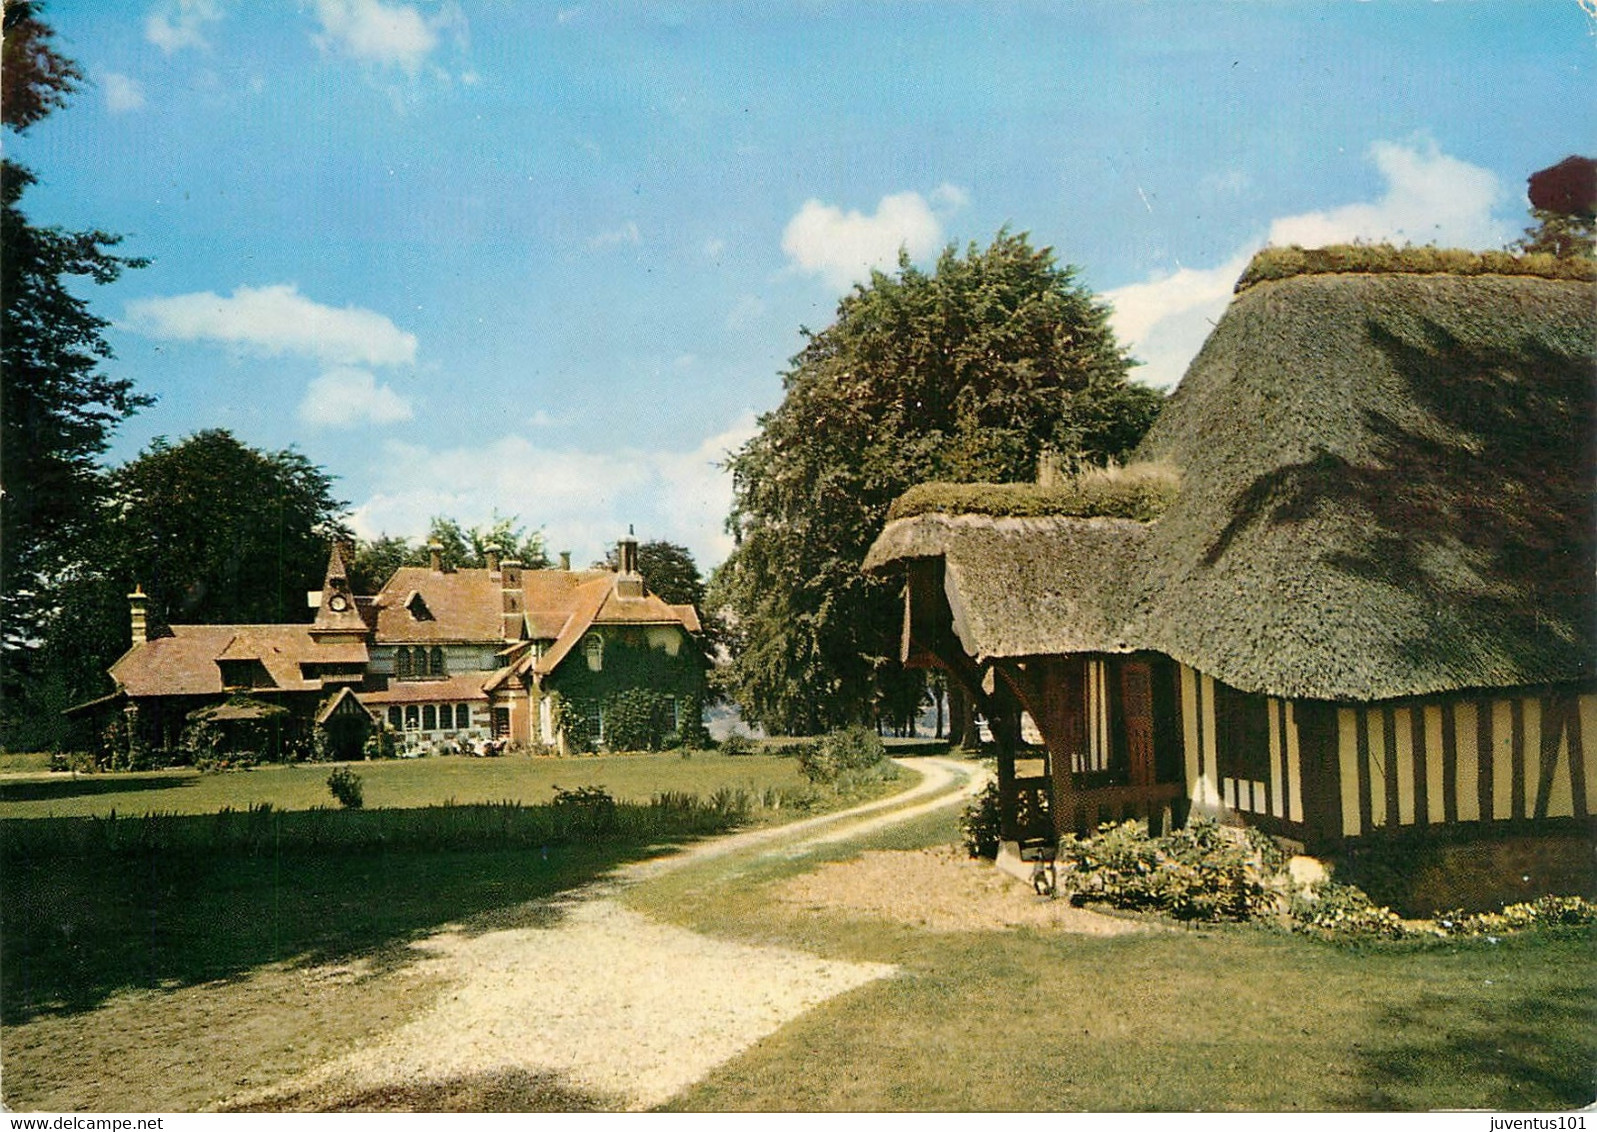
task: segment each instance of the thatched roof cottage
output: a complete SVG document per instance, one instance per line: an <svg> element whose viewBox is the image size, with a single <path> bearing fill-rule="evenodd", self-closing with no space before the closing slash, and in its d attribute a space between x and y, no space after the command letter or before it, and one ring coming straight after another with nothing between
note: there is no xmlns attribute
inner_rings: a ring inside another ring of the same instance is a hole
<svg viewBox="0 0 1597 1132"><path fill-rule="evenodd" d="M1091 475L1058 488L929 485L900 499L865 568L906 576L905 660L944 667L962 679L1008 740L1028 712L1047 743L1039 758L1000 758L1007 838L1016 846L1125 815L1177 822L1195 810L1247 822L1318 852L1344 852L1379 839L1487 844L1498 871L1591 890L1597 787L1597 411L1594 407L1597 295L1589 263L1388 249L1263 252L1126 472Z"/></svg>

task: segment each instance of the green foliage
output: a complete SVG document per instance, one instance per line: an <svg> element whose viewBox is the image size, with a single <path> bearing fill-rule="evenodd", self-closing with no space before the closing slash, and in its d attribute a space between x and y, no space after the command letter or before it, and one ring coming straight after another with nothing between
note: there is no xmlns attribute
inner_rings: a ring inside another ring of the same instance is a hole
<svg viewBox="0 0 1597 1132"><path fill-rule="evenodd" d="M1589 215L1569 215L1547 210L1533 209L1531 214L1537 223L1526 230L1523 238L1513 246L1516 251L1525 255L1550 255L1561 261L1590 262L1597 258L1597 219Z"/></svg>
<svg viewBox="0 0 1597 1132"><path fill-rule="evenodd" d="M445 569L486 568L488 548L499 547L501 561L519 561L526 569L544 569L550 565L542 529L527 531L514 516L504 517L496 514L491 522L467 528L453 518L438 515L431 519L427 537L418 541L384 534L372 541L358 540L349 565L352 586L360 593L376 593L400 566L427 566L430 561L429 543L439 544L441 564Z"/></svg>
<svg viewBox="0 0 1597 1132"><path fill-rule="evenodd" d="M99 545L105 484L97 462L118 423L153 400L135 392L130 380L109 378L100 365L114 356L103 332L110 322L92 313L76 279L103 285L147 261L112 254L121 237L97 230L71 232L32 225L22 208L22 194L37 180L31 171L7 158L0 163L0 364L5 386L0 405L0 513L0 718L7 746L65 745L72 737L62 729L59 710L105 686L99 659L109 647L81 590L99 580L101 567L84 552ZM52 32L33 3L7 3L4 14L3 96L0 107L5 127L21 133L64 103L82 77L78 66L55 51ZM86 645L92 663L81 664Z"/></svg>
<svg viewBox="0 0 1597 1132"><path fill-rule="evenodd" d="M653 688L631 688L607 697L605 701L606 741L612 751L658 750L665 746L669 737L676 736L669 697Z"/></svg>
<svg viewBox="0 0 1597 1132"><path fill-rule="evenodd" d="M1141 822L1104 825L1097 834L1084 838L1067 836L1059 847L1057 860L1075 901L1100 902L1123 908L1158 911L1179 920L1240 921L1281 914L1286 908L1287 890L1283 856L1268 838L1252 830L1230 830L1202 819L1158 838L1150 838Z"/></svg>
<svg viewBox="0 0 1597 1132"><path fill-rule="evenodd" d="M348 767L336 767L329 775L326 781L329 791L344 809L360 809L363 805L363 790L361 777Z"/></svg>
<svg viewBox="0 0 1597 1132"><path fill-rule="evenodd" d="M111 545L126 589L136 582L148 592L151 626L190 623L285 623L309 619L304 593L321 587L329 539L347 534L339 519L346 504L331 497L332 477L293 449L271 452L250 448L224 429L202 430L174 445L161 437L110 477L116 512L110 533Z"/></svg>
<svg viewBox="0 0 1597 1132"><path fill-rule="evenodd" d="M1362 889L1332 881L1321 881L1291 897L1290 912L1293 930L1323 937L1359 939L1401 939L1408 933L1400 918L1390 908L1376 904Z"/></svg>
<svg viewBox="0 0 1597 1132"><path fill-rule="evenodd" d="M569 789L553 786L554 796L553 804L555 811L575 823L575 827L593 834L603 834L611 831L616 823L617 802L603 786L593 785Z"/></svg>
<svg viewBox="0 0 1597 1132"><path fill-rule="evenodd" d="M704 684L703 657L686 647L673 656L663 649L650 647L644 630L620 629L606 632L601 671L592 671L579 657L561 667L551 690L555 726L565 733L568 746L577 752L597 749L599 738L592 725L602 705L606 720L605 745L612 750L660 749L672 733L666 699L676 697L682 726L680 741L693 745L704 742L702 715ZM615 731L618 708L622 731Z"/></svg>
<svg viewBox="0 0 1597 1132"><path fill-rule="evenodd" d="M1114 517L1149 522L1160 516L1179 493L1179 474L1164 465L1139 464L1125 468L1091 469L1056 486L1029 484L968 484L928 483L916 485L894 501L887 515L889 521L928 513L977 514L999 517L1028 517L1058 515L1081 517Z"/></svg>
<svg viewBox="0 0 1597 1132"><path fill-rule="evenodd" d="M1597 905L1579 896L1546 895L1532 901L1505 905L1500 912L1466 914L1456 911L1439 914L1436 918L1437 927L1449 935L1468 936L1495 935L1534 928L1589 928L1597 925Z"/></svg>
<svg viewBox="0 0 1597 1132"><path fill-rule="evenodd" d="M723 754L731 756L746 756L754 754L756 749L754 741L749 735L740 731L732 731L719 743L719 749Z"/></svg>
<svg viewBox="0 0 1597 1132"><path fill-rule="evenodd" d="M363 744L363 757L368 760L393 758L397 756L395 733L385 727L374 727L369 733Z"/></svg>
<svg viewBox="0 0 1597 1132"><path fill-rule="evenodd" d="M784 377L785 401L760 419L760 432L730 459L736 493L729 525L740 544L711 581L711 607L729 609L727 689L747 718L780 733L813 735L842 724L872 719L878 702L918 703L923 677L901 670L886 646L898 640L898 587L864 577L859 568L895 497L924 480L1003 482L1034 479L1039 451L1050 447L1083 466L1123 457L1148 428L1162 403L1161 394L1126 382L1128 361L1107 325L1107 310L1046 250L1034 250L1024 236L1001 232L987 249L946 250L930 274L902 259L896 275L880 274L842 299L833 326L812 334Z"/></svg>
<svg viewBox="0 0 1597 1132"><path fill-rule="evenodd" d="M959 824L962 840L968 854L974 858L996 859L1001 841L1001 808L999 790L996 780L989 780L983 790L966 807L962 813Z"/></svg>
<svg viewBox="0 0 1597 1132"><path fill-rule="evenodd" d="M836 785L845 774L873 769L886 760L885 747L874 729L858 724L828 734L813 742L799 745L796 749L796 757L801 771L813 785Z"/></svg>
<svg viewBox="0 0 1597 1132"><path fill-rule="evenodd" d="M1504 251L1472 251L1431 247L1397 247L1385 244L1370 245L1354 244L1308 249L1295 246L1266 248L1256 255L1245 270L1235 289L1239 293L1261 282L1285 279L1300 275L1356 273L1441 274L1468 276L1487 274L1537 276L1557 280L1597 281L1597 263L1581 258L1562 258L1541 250L1526 249L1528 254L1519 255Z"/></svg>

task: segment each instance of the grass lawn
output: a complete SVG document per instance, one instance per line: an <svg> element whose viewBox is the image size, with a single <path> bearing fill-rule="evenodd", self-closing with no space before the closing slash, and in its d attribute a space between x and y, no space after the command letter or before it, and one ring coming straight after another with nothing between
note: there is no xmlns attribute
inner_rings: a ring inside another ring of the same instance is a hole
<svg viewBox="0 0 1597 1132"><path fill-rule="evenodd" d="M678 791L707 796L722 787L803 789L805 782L794 759L765 755L729 756L697 751L685 759L678 752L567 759L513 757L479 759L456 756L349 764L362 779L366 807L414 807L452 801L459 803L513 801L536 805L551 800L553 787L605 786L619 801L647 801L655 792ZM263 765L252 770L202 774L190 768L147 772L86 775L58 774L40 778L0 780L0 819L102 815L114 810L122 815L161 812L189 814L213 813L225 806L240 810L266 801L281 811L336 805L326 785L329 764Z"/></svg>
<svg viewBox="0 0 1597 1132"><path fill-rule="evenodd" d="M8 1106L48 1110L191 1109L203 1107L251 1082L265 1083L306 1068L408 1018L437 992L412 970L420 956L413 943L449 923L484 932L539 914L526 904L588 882L621 864L658 853L667 837L627 834L613 832L522 848L395 848L345 853L323 843L264 844L253 851L175 851L6 859L0 917L0 1046ZM812 794L791 758L697 753L560 760L443 758L355 764L365 783L366 812L329 811L318 820L339 825L436 803L518 800L534 806L550 802L553 786L604 785L619 801L643 802L666 790L707 797L724 787ZM35 819L158 813L193 815L162 820L204 823L218 810L270 802L287 830L308 829L309 807L332 807L325 764L200 775L190 770L0 781L0 819L13 830L50 825ZM822 794L815 808L836 808L860 799Z"/></svg>
<svg viewBox="0 0 1597 1132"><path fill-rule="evenodd" d="M628 894L644 910L711 933L796 947L831 957L896 963L902 973L840 997L805 1015L673 1100L670 1108L693 1111L758 1110L1417 1110L1437 1108L1562 1109L1588 1104L1597 1094L1597 953L1591 933L1541 932L1488 940L1342 946L1241 925L1100 938L1029 929L951 933L780 905L769 897L769 885L816 863L768 860L738 872L700 868ZM911 848L954 841L953 815L944 813L877 836L870 848Z"/></svg>

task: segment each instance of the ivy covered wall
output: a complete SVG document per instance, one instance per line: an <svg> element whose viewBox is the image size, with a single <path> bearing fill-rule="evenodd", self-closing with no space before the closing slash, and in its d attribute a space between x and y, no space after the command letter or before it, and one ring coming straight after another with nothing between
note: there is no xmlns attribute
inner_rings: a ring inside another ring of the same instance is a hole
<svg viewBox="0 0 1597 1132"><path fill-rule="evenodd" d="M600 723L603 719L603 744L613 750L654 749L678 745L698 745L705 739L702 721L705 681L702 653L683 635L675 655L663 647L652 647L646 627L606 627L596 631L601 648L592 648L587 638L574 649L545 683L545 691L553 697L556 729L563 731L571 750L594 750L600 743ZM590 666L590 656L597 653L598 670Z"/></svg>

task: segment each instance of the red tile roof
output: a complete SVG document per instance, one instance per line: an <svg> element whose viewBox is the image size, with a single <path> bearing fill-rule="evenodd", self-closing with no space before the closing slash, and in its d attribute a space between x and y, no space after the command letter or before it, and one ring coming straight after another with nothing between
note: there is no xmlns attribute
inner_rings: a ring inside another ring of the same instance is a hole
<svg viewBox="0 0 1597 1132"><path fill-rule="evenodd" d="M214 694L225 692L218 660L260 660L275 689L289 691L321 691L320 678L306 679L301 664L364 664L369 656L363 642L343 640L325 644L315 641L308 625L173 625L170 636L157 637L132 648L109 669L112 677L131 697Z"/></svg>
<svg viewBox="0 0 1597 1132"><path fill-rule="evenodd" d="M391 681L386 690L359 694L359 700L370 706L393 704L456 701L487 700L482 686L490 674L478 673L452 676L443 679Z"/></svg>

